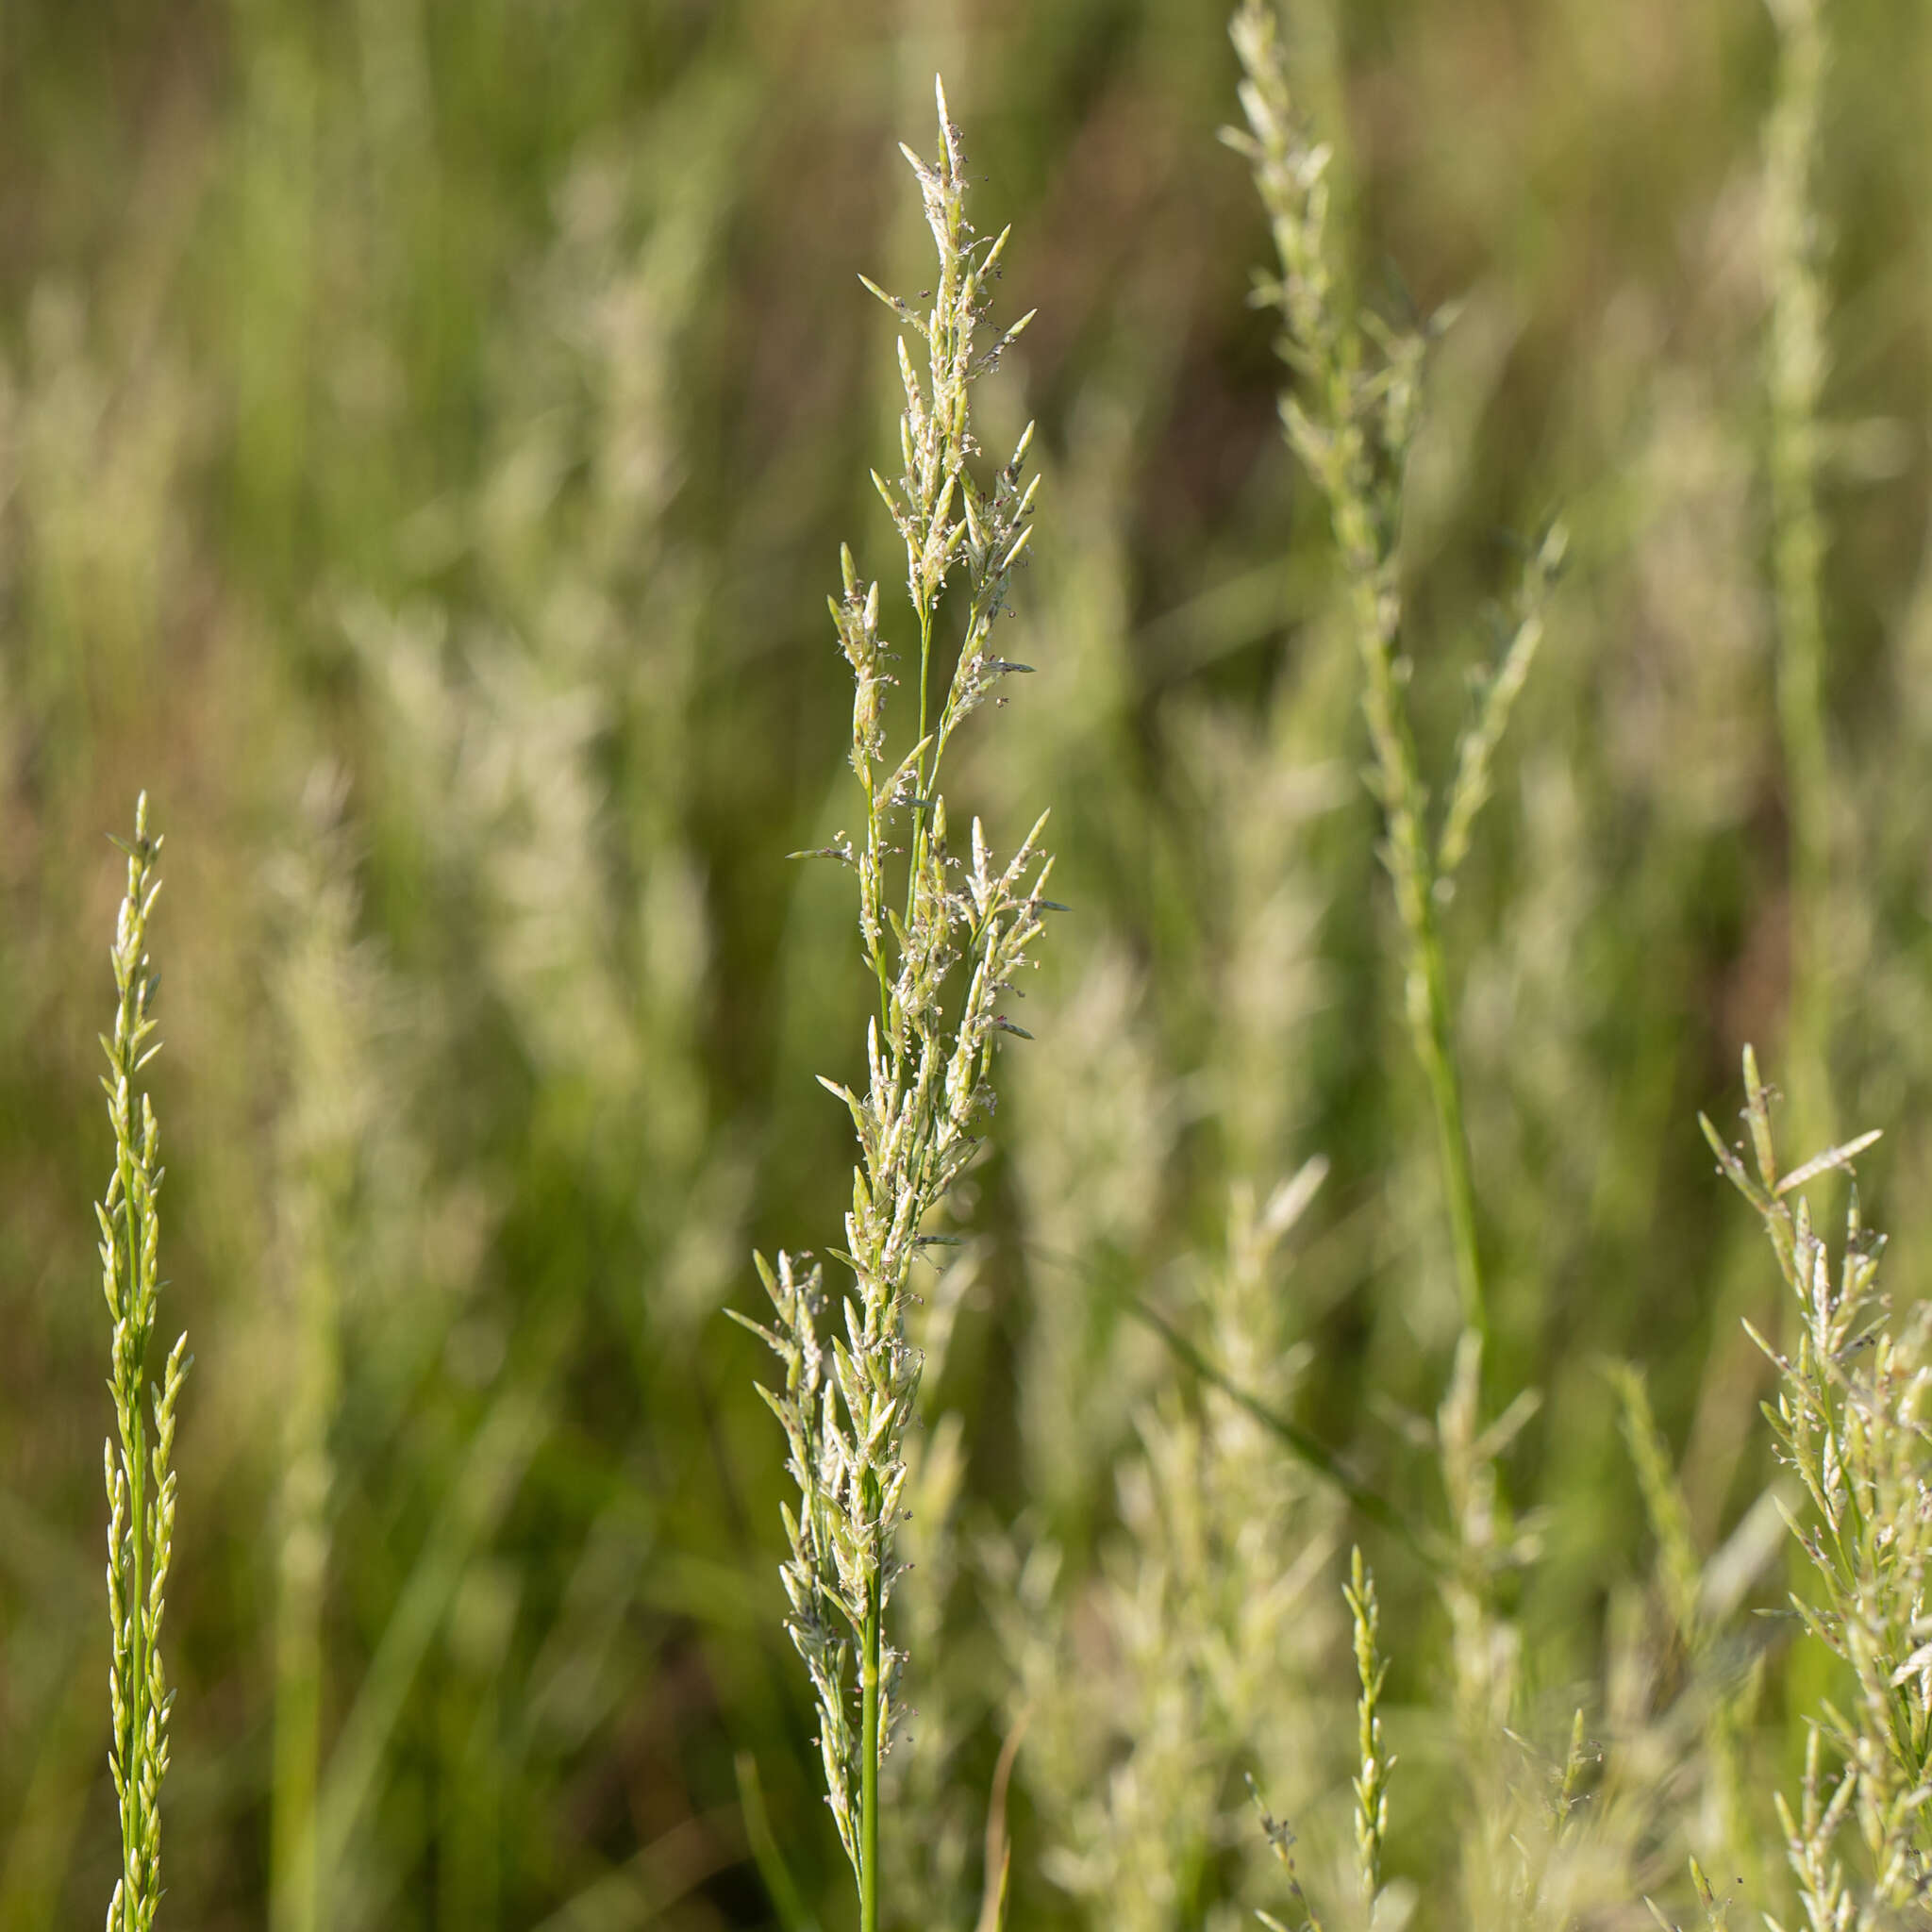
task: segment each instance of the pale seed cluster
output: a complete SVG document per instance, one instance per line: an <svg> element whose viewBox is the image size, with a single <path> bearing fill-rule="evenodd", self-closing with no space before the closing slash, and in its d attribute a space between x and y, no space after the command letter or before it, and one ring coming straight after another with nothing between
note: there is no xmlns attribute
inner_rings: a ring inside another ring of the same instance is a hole
<svg viewBox="0 0 1932 1932"><path fill-rule="evenodd" d="M791 1556L783 1567L791 1633L814 1680L827 1792L860 1888L862 1922L876 1887L876 1765L891 1740L901 1657L882 1634L894 1574L892 1543L908 1471L901 1451L922 1365L905 1332L910 1269L924 1247L946 1240L925 1224L974 1158L978 1120L991 1109L992 1052L999 1033L1024 1034L999 1010L1052 903L1041 896L1051 864L1037 849L1043 817L1008 863L996 861L975 819L965 863L952 853L939 768L954 732L1016 666L993 652L991 635L1028 539L1035 481L1021 480L1032 428L989 484L974 475L971 390L1024 328L1024 319L982 348L974 344L1007 235L977 240L964 215L965 159L940 90L941 153L931 164L908 151L938 254L939 282L926 314L866 283L927 346L924 381L901 338L898 361L906 395L898 481L873 477L907 548L907 587L919 634L918 724L910 749L890 757L886 703L892 652L881 636L880 586L862 583L849 548L841 553L842 592L829 606L855 684L851 759L865 799L864 837L827 849L858 872L861 945L877 990L877 1012L868 1024L864 1090L823 1081L847 1107L860 1149L841 1259L854 1274L841 1333L820 1338L827 1299L822 1272L785 1254L758 1263L777 1320L758 1329L785 1363L784 1391L764 1391L786 1431L800 1507L785 1513ZM935 622L949 589L958 588L966 604L956 664L934 716Z"/></svg>
<svg viewBox="0 0 1932 1932"><path fill-rule="evenodd" d="M149 1932L161 1896L158 1797L169 1761L168 1730L171 1704L159 1646L175 1522L176 1479L171 1466L178 1397L188 1366L183 1335L168 1357L156 1388L149 1374L159 1290L158 1198L162 1180L158 1126L150 1098L135 1083L154 1053L156 979L146 951L146 924L160 886L155 868L162 841L148 832L146 793L138 801L134 840L127 846L127 883L111 956L118 994L112 1035L101 1037L110 1070L103 1078L115 1141L115 1166L98 1214L104 1293L112 1323L110 1383L119 1437L105 1446L105 1474L109 1511L107 1577L112 1639L110 1762L120 1815L124 1868L107 1915L108 1932Z"/></svg>

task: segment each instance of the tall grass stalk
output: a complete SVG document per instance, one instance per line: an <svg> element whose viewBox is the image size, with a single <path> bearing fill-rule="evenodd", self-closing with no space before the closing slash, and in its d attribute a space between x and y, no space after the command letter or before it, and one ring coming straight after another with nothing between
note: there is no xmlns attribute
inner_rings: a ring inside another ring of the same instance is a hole
<svg viewBox="0 0 1932 1932"><path fill-rule="evenodd" d="M155 1378L150 1357L158 1307L158 1195L163 1175L158 1124L149 1095L136 1084L154 1054L156 976L147 953L147 924L161 884L157 869L162 841L149 830L145 792L137 802L133 841L126 843L127 875L111 956L118 996L111 1036L101 1036L110 1071L103 1077L116 1156L105 1198L97 1207L104 1292L112 1323L110 1378L119 1438L104 1448L109 1521L107 1577L112 1639L110 1764L119 1807L123 1869L106 1917L108 1932L150 1932L161 1896L159 1794L168 1765L171 1702L160 1648L175 1523L176 1484L171 1465L178 1398L189 1364L182 1335Z"/></svg>
<svg viewBox="0 0 1932 1932"><path fill-rule="evenodd" d="M1392 881L1406 950L1405 1016L1429 1091L1463 1320L1478 1336L1487 1333L1489 1313L1440 919L1490 787L1493 754L1541 640L1541 598L1562 557L1564 535L1554 526L1532 558L1513 629L1463 737L1440 828L1434 827L1408 708L1409 659L1400 650L1403 612L1399 545L1405 470L1421 418L1425 331L1393 327L1353 302L1330 218L1331 145L1314 140L1293 99L1275 14L1269 0L1244 0L1230 27L1243 75L1239 93L1247 127L1224 130L1224 140L1248 160L1269 218L1277 259L1276 273L1257 279L1254 299L1281 316L1280 354L1296 380L1279 402L1286 439L1324 494L1346 580L1349 621L1364 670L1363 705L1373 753L1372 788L1385 816L1384 859Z"/></svg>
<svg viewBox="0 0 1932 1932"><path fill-rule="evenodd" d="M877 993L877 1013L868 1024L864 1091L821 1076L848 1110L861 1149L840 1260L854 1275L841 1337L820 1338L827 1299L821 1268L802 1269L790 1254L756 1261L777 1317L774 1328L750 1323L785 1363L784 1391L761 1391L786 1431L800 1507L786 1509L788 1627L811 1674L821 1719L820 1751L832 1808L858 1887L861 1932L879 1926L879 1764L892 1739L902 1657L885 1634L885 1615L897 1569L892 1549L908 1472L901 1447L922 1367L905 1329L912 1266L940 1236L925 1224L974 1160L999 1033L1024 1034L997 1009L1050 908L1041 893L1051 865L1036 848L1043 815L1009 862L997 863L976 819L966 861L952 854L939 773L955 732L1013 670L992 649L992 631L1030 534L1034 482L1021 482L1032 428L989 482L973 474L972 390L1031 317L979 347L978 337L1007 235L978 238L964 214L967 180L960 139L936 84L941 151L930 164L907 148L938 256L938 284L927 314L866 283L926 349L923 377L901 337L901 475L873 479L905 544L908 588L919 634L915 734L905 751L890 753L886 706L891 651L881 635L880 585L863 583L848 547L830 614L856 684L850 758L864 799L864 832L827 850L856 872L862 952ZM964 591L963 633L950 679L936 684L940 606L953 588ZM891 873L906 855L903 911Z"/></svg>
<svg viewBox="0 0 1932 1932"><path fill-rule="evenodd" d="M1493 1742L1514 1717L1523 1635L1500 1607L1501 1575L1535 1557L1535 1532L1511 1519L1501 1476L1500 1459L1537 1407L1527 1391L1492 1409L1482 1390L1491 1322L1441 920L1491 787L1495 754L1542 641L1544 601L1564 557L1565 531L1554 523L1528 556L1498 658L1479 678L1439 813L1423 774L1409 704L1410 661L1403 652L1402 524L1407 462L1423 415L1423 374L1431 330L1392 326L1357 301L1331 211L1331 145L1316 140L1295 99L1271 0L1243 0L1230 29L1243 75L1238 92L1247 125L1223 136L1248 162L1273 230L1275 272L1258 278L1253 299L1280 316L1279 353L1292 376L1278 404L1286 440L1323 492L1341 564L1347 625L1360 658L1363 708L1373 757L1368 781L1384 818L1381 856L1392 882L1405 955L1405 1019L1430 1096L1441 1182L1460 1302L1462 1334L1433 1432L1454 1534L1439 1585L1449 1622L1455 1713L1474 1774L1466 1790L1473 1827L1461 1865L1473 1921L1496 1908L1508 1825L1509 1778Z"/></svg>

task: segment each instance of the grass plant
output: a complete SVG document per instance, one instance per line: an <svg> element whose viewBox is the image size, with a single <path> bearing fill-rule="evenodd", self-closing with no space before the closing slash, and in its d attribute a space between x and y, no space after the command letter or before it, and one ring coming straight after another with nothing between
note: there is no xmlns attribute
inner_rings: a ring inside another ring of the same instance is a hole
<svg viewBox="0 0 1932 1932"><path fill-rule="evenodd" d="M850 758L864 800L864 832L827 850L857 874L862 953L877 991L877 1013L868 1021L864 1089L821 1077L847 1108L861 1149L840 1260L856 1288L842 1302L844 1335L820 1339L827 1300L822 1267L757 1257L777 1324L751 1324L785 1363L784 1391L765 1396L785 1429L800 1505L786 1509L788 1627L812 1675L827 1793L858 1889L861 1932L880 1925L880 1764L893 1739L904 1657L886 1635L885 1613L898 1572L893 1551L908 1474L903 1447L922 1365L906 1331L914 1266L927 1247L955 1240L928 1224L975 1158L999 1034L1027 1036L1000 1010L1051 906L1041 894L1052 864L1037 851L1043 816L1008 862L995 861L977 818L964 863L951 852L940 769L956 732L1017 666L997 657L991 634L1030 535L1035 482L1022 482L1031 428L989 483L975 475L971 391L1022 331L1030 314L987 343L979 335L1008 233L980 239L965 218L967 177L959 133L936 85L941 150L931 163L904 149L918 181L940 271L928 313L865 284L925 346L923 375L900 337L902 473L894 482L873 478L906 548L907 586L919 636L915 724L908 749L890 752L880 585L862 583L849 548L841 552L842 593L829 600L835 628L856 683ZM938 689L937 621L954 578L964 590L964 625L951 675ZM906 851L902 906L895 859Z"/></svg>
<svg viewBox="0 0 1932 1932"><path fill-rule="evenodd" d="M1621 1932L1648 1925L1892 1932L1928 1922L1924 1478L1932 941L1924 914L1932 644L1922 401L1932 390L1920 196L1930 14L1782 0L1766 9L1469 8L1241 0L1233 26L1184 0L858 13L767 1L515 8L120 9L108 34L27 0L0 56L0 1927L54 1932L113 1900L112 1932L179 1919L208 1932L816 1932L850 1923L1038 1932ZM101 1341L77 1208L97 1189L89 851L134 769L169 808L167 1083L150 1106L158 838L139 815L116 956L102 1265L112 1314L110 1768L102 1762L94 1429ZM974 135L974 184L942 96L906 272L878 144L937 64ZM1715 1180L1690 1129L1746 1040L1777 1041L1784 1108L1745 1060L1745 1138ZM162 1328L156 1106L169 1118L166 1255L196 1307L192 1427ZM849 268L888 259L899 354L872 356ZM846 534L831 616L851 688L826 676L819 579ZM1041 303L1031 326L993 319L1003 269ZM857 538L882 493L898 544L889 570ZM1845 1119L1889 1133L1782 1170ZM883 387L899 453L865 474ZM1011 210L1013 240L974 230L980 195ZM1028 547L1036 470L1055 541ZM1049 888L1079 908L1041 944Z"/></svg>
<svg viewBox="0 0 1932 1932"><path fill-rule="evenodd" d="M1341 565L1346 625L1358 655L1371 753L1370 786L1383 817L1382 859L1393 885L1403 947L1405 1021L1427 1087L1464 1331L1433 1433L1450 1519L1449 1557L1441 1572L1461 1745L1474 1768L1465 1890L1473 1921L1505 1907L1494 1877L1503 1868L1508 1808L1487 1747L1515 1718L1521 1636L1499 1607L1501 1582L1534 1557L1535 1538L1512 1523L1500 1478L1501 1460L1539 1401L1525 1390L1488 1425L1481 1374L1491 1323L1441 921L1491 787L1495 754L1543 637L1542 608L1568 541L1557 524L1531 552L1500 657L1479 678L1439 820L1424 777L1410 706L1411 661L1403 650L1404 593L1401 540L1407 464L1424 414L1424 367L1434 327L1392 326L1359 302L1331 207L1332 143L1317 140L1295 98L1274 6L1247 0L1231 21L1246 126L1223 136L1248 162L1268 218L1277 261L1253 296L1281 318L1277 349L1294 379L1279 399L1283 431L1324 497ZM1373 1912L1379 1883L1383 1792L1372 1731L1378 1694L1373 1592L1357 1573L1347 1593L1364 1686L1357 1837L1365 1910Z"/></svg>
<svg viewBox="0 0 1932 1932"><path fill-rule="evenodd" d="M1407 694L1413 666L1402 649L1403 596L1400 546L1405 474L1420 421L1429 329L1393 326L1357 303L1331 216L1332 145L1314 137L1294 101L1274 8L1265 0L1246 0L1230 27L1242 72L1240 97L1247 125L1223 136L1249 163L1271 225L1277 269L1257 282L1254 300L1277 311L1283 326L1277 348L1296 381L1280 398L1286 438L1325 497L1347 589L1348 621L1363 666L1363 708L1374 758L1370 784L1385 818L1384 860L1393 886L1405 947L1405 1016L1434 1109L1441 1183L1464 1323L1480 1338L1490 1324L1441 920L1491 785L1494 753L1542 639L1542 603L1567 544L1561 525L1554 525L1531 555L1515 620L1461 738L1440 826L1433 824L1429 789L1423 777Z"/></svg>
<svg viewBox="0 0 1932 1932"><path fill-rule="evenodd" d="M1879 1138L1874 1130L1784 1171L1775 1153L1769 1092L1748 1047L1743 1059L1747 1146L1734 1149L1707 1119L1701 1124L1724 1174L1759 1216L1797 1316L1797 1345L1790 1354L1752 1328L1752 1337L1778 1373L1777 1401L1765 1408L1782 1459L1801 1482L1811 1511L1790 1528L1813 1573L1811 1590L1790 1599L1803 1628L1840 1662L1845 1679L1810 1717L1798 1806L1778 1795L1778 1815L1807 1925L1814 1929L1908 1923L1932 1900L1932 1832L1925 1820L1927 1756L1932 1753L1932 1650L1926 1646L1923 1606L1931 1545L1925 1499L1927 1353L1932 1324L1923 1304L1896 1324L1877 1282L1885 1241L1865 1224L1854 1184L1837 1263L1815 1226L1805 1189L1853 1160Z"/></svg>
<svg viewBox="0 0 1932 1932"><path fill-rule="evenodd" d="M147 795L139 797L111 956L118 996L112 1032L101 1038L110 1072L103 1078L115 1146L114 1167L98 1212L103 1290L112 1324L110 1377L118 1435L105 1445L108 1521L107 1572L112 1644L110 1762L119 1811L123 1869L107 1914L108 1932L151 1932L161 1898L160 1791L168 1767L172 1705L160 1643L174 1548L176 1482L172 1463L179 1397L189 1365L184 1334L162 1362L154 1353L160 1288L158 1196L162 1179L158 1120L141 1076L155 1055L157 977L147 951L147 923L158 894L160 835L150 832Z"/></svg>

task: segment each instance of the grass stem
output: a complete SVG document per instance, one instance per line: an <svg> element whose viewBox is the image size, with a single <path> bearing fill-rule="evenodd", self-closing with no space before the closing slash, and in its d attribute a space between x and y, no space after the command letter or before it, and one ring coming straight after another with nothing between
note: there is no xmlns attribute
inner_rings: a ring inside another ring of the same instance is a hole
<svg viewBox="0 0 1932 1932"><path fill-rule="evenodd" d="M874 1577L863 1635L864 1651L860 1675L860 1692L862 1701L860 1868L859 1873L860 1932L877 1932L879 1908L879 1830L880 1684L883 1611L879 1578Z"/></svg>

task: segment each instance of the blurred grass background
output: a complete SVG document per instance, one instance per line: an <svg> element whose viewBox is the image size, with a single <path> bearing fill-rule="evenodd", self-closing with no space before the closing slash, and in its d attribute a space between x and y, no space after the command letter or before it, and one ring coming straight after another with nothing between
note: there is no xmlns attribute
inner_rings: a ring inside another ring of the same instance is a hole
<svg viewBox="0 0 1932 1932"><path fill-rule="evenodd" d="M851 816L847 689L824 609L847 538L890 584L893 541L866 477L894 448L889 323L858 271L912 292L924 277L916 201L892 142L926 145L937 67L984 178L978 212L1012 221L1007 312L1041 314L987 394L989 443L1041 422L1042 523L1010 655L1041 668L989 721L957 805L1010 846L1043 802L1072 912L1025 1015L928 1407L963 1418L912 1696L950 1752L917 1832L976 1898L977 1831L1023 1672L996 1640L1032 1589L1078 1637L1082 1607L1152 1506L1115 1474L1200 1395L1126 1303L1141 1295L1184 1324L1229 1241L1229 1195L1325 1153L1333 1167L1269 1314L1297 1413L1420 1515L1432 1481L1399 1422L1433 1408L1457 1325L1423 1097L1401 1027L1353 659L1336 624L1326 525L1290 466L1267 322L1245 305L1267 238L1239 161L1224 16L1209 0L187 0L0 8L0 1926L86 1922L111 1890L97 1442L108 1421L90 1208L107 1176L95 1040L118 889L106 835L150 791L168 839L157 1103L168 1141L164 1324L187 1326L171 1668L179 1686L165 1851L172 1923L264 1923L278 1778L275 1708L312 1708L323 1921L331 1926L758 1925L774 1920L751 1857L735 1760L749 1752L805 1895L838 1924L845 1873L818 1795L804 1675L779 1625L778 1436L754 1392L758 1347L719 1314L753 1307L752 1243L834 1241L850 1160L842 1116L811 1075L850 1076L866 985L836 868L794 867ZM1766 1272L1692 1123L1729 1115L1738 1046L1778 1046L1788 991L1786 798L1772 678L1763 379L1762 133L1776 39L1758 0L1365 0L1309 17L1302 49L1317 108L1346 115L1346 196L1376 302L1461 314L1439 350L1404 540L1424 767L1441 770L1515 539L1560 506L1571 574L1507 743L1499 789L1447 919L1500 1385L1547 1394L1510 1465L1511 1493L1549 1510L1545 1556L1522 1587L1538 1693L1588 1679L1649 1534L1619 1437L1609 1358L1643 1367L1707 1546L1761 1484L1763 1372L1736 1318L1773 1319ZM1921 1294L1932 1261L1932 578L1925 576L1932 18L1905 0L1838 0L1819 202L1830 239L1824 395L1826 700L1834 757L1829 1128L1886 1127L1875 1218L1894 1231L1893 1291ZM1014 1773L1014 1924L1084 1923L1052 1788L1058 1758ZM1424 1582L1374 1540L1398 1645L1397 1702L1424 1712L1440 1641ZM1347 1720L1315 1726L1305 1802L1344 1807ZM1276 1694L1325 1682L1320 1630L1284 1651ZM1224 1838L1218 1772L1198 1785L1201 1833Z"/></svg>

